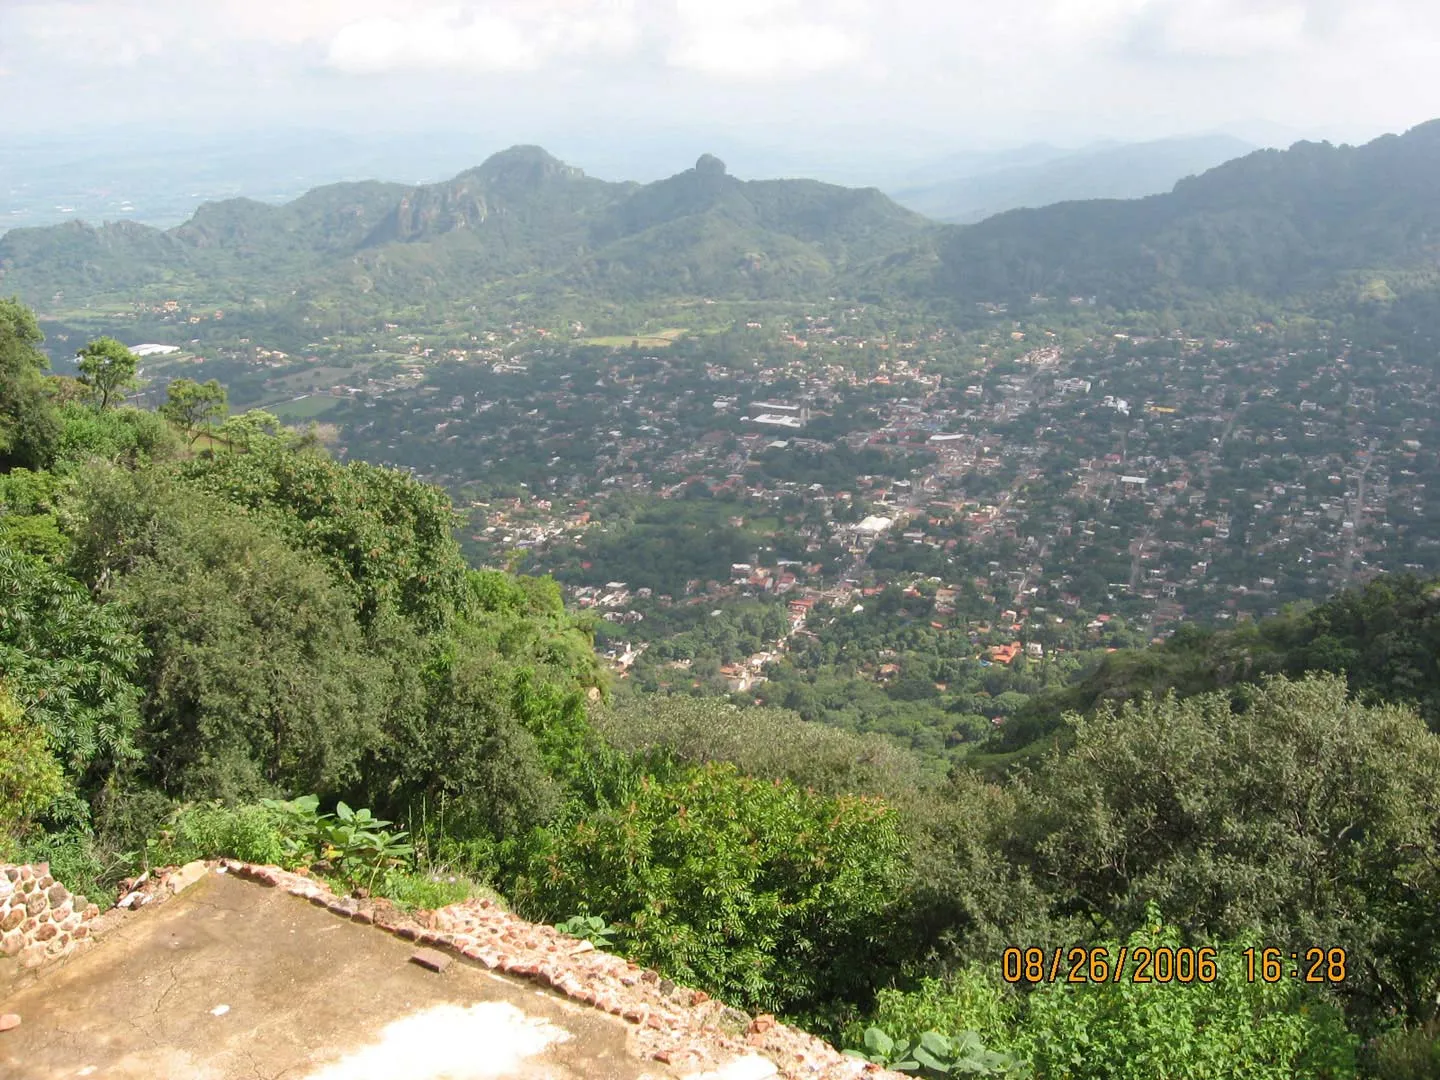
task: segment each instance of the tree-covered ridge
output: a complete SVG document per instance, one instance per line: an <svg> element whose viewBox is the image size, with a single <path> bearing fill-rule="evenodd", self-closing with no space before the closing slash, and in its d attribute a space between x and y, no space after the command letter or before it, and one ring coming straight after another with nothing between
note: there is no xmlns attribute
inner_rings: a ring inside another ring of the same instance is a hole
<svg viewBox="0 0 1440 1080"><path fill-rule="evenodd" d="M1173 691L1182 697L1251 684L1270 674L1299 678L1314 671L1345 675L1352 693L1364 699L1401 702L1415 709L1434 731L1440 726L1440 586L1411 576L1383 577L1360 589L1343 592L1327 602L1231 630L1215 631L1187 624L1160 645L1111 653L1070 684L1037 697L995 738L996 747L1014 750L1058 726L1058 718L1068 712L1087 713L1104 704L1116 704Z"/></svg>
<svg viewBox="0 0 1440 1080"><path fill-rule="evenodd" d="M810 299L832 295L940 304L1078 298L1121 310L1223 304L1246 313L1264 304L1339 304L1368 312L1431 290L1439 224L1430 194L1440 170L1440 121L1358 147L1300 142L1287 151L1262 150L1182 181L1170 193L1133 200L1091 200L1009 212L970 226L937 226L872 189L850 189L808 180L740 181L709 155L677 175L646 185L598 180L534 147L514 147L445 182L413 188L377 183L329 185L281 207L241 199L205 205L186 223L167 232L126 222L12 230L0 239L0 287L51 307L95 300L173 299L238 308L258 316L326 320L383 317L401 309L515 311L518 304L553 321L576 305L705 298Z"/></svg>
<svg viewBox="0 0 1440 1080"><path fill-rule="evenodd" d="M1171 193L1130 201L1098 200L1009 212L949 234L942 251L942 279L960 298L997 301L1034 295L1096 297L1102 304L1126 308L1155 308L1229 291L1272 299L1330 293L1339 287L1349 301L1382 299L1403 288L1405 275L1433 272L1440 228L1433 192L1440 169L1440 122L1431 121L1400 136L1388 135L1360 147L1300 142L1287 151L1261 150L1180 182ZM1368 287L1389 275L1390 285L1378 290Z"/></svg>
<svg viewBox="0 0 1440 1080"><path fill-rule="evenodd" d="M917 244L924 248L934 227L873 189L855 190L804 180L745 182L727 174L720 160L706 154L692 169L649 185L591 179L536 147L514 147L445 182L408 189L388 183L340 184L320 188L283 207L239 199L202 206L189 222L167 231L126 223L13 230L0 239L0 287L48 304L58 290L68 298L160 291L221 303L289 303L296 294L315 302L352 304L368 293L396 304L421 301L474 302L477 294L576 290L612 297L703 295L821 295L858 269Z"/></svg>

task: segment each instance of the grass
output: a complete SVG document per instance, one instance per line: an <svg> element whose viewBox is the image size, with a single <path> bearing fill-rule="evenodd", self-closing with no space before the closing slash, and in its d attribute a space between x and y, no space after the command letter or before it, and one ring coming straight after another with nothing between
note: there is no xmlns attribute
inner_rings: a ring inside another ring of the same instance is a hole
<svg viewBox="0 0 1440 1080"><path fill-rule="evenodd" d="M340 403L340 399L316 394L311 394L297 400L286 401L266 407L269 411L282 420L290 421L311 419L327 413Z"/></svg>
<svg viewBox="0 0 1440 1080"><path fill-rule="evenodd" d="M361 369L332 366L318 366L306 370L281 377L272 384L278 391L288 391L298 394L304 392L315 392L355 378Z"/></svg>
<svg viewBox="0 0 1440 1080"><path fill-rule="evenodd" d="M499 894L460 875L418 872L394 872L386 875L382 883L377 886L376 894L388 899L404 910L433 910L474 898L486 897L504 908L504 901Z"/></svg>
<svg viewBox="0 0 1440 1080"><path fill-rule="evenodd" d="M666 348L687 332L687 328L670 328L653 333L630 335L619 335L603 336L581 339L580 343L584 345L617 348L629 347L633 344L647 348Z"/></svg>
<svg viewBox="0 0 1440 1080"><path fill-rule="evenodd" d="M217 452L234 450L234 445L227 440L205 433L201 433L195 437L194 441L189 445L192 451L198 453L208 450Z"/></svg>

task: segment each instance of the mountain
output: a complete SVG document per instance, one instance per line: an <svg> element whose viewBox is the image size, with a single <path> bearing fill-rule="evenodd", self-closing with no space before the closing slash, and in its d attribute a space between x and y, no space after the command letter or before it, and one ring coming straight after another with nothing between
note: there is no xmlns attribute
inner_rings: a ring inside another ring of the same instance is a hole
<svg viewBox="0 0 1440 1080"><path fill-rule="evenodd" d="M185 224L164 231L127 222L11 230L0 239L0 295L13 293L49 311L143 299L223 304L303 327L334 315L368 318L406 310L530 312L545 318L580 305L702 297L797 299L842 296L865 300L996 301L1083 296L1111 306L1156 309L1175 304L1213 304L1218 293L1277 301L1352 300L1382 304L1432 283L1440 251L1440 120L1357 147L1312 143L1255 152L1175 184L1173 191L1138 199L1077 201L1010 211L971 225L937 225L872 188L848 188L807 180L740 181L709 153L683 172L649 184L599 180L533 146L515 146L441 183L412 186L371 182L323 186L283 206L241 198L203 205Z"/></svg>
<svg viewBox="0 0 1440 1080"><path fill-rule="evenodd" d="M442 183L415 186L375 183L330 184L282 206L241 198L203 205L185 224L164 231L128 222L15 229L0 238L0 292L14 292L40 305L157 294L203 300L320 301L373 294L377 303L501 301L518 293L582 291L596 298L628 299L699 294L736 297L822 294L860 276L866 264L914 249L933 258L934 225L873 189L852 189L805 180L741 181L708 153L693 168L648 185L601 181L535 147L517 145Z"/></svg>
<svg viewBox="0 0 1440 1080"><path fill-rule="evenodd" d="M1035 295L1081 295L1119 306L1154 307L1229 291L1273 299L1312 296L1339 288L1385 295L1385 281L1434 274L1440 250L1440 123L1434 120L1402 135L1387 135L1361 146L1299 143L1287 150L1261 150L1177 183L1172 192L1131 201L1104 200L1064 203L1033 210L1016 210L949 232L942 242L936 288L962 300L1006 300Z"/></svg>
<svg viewBox="0 0 1440 1080"><path fill-rule="evenodd" d="M429 182L453 175L478 159L474 147L491 141L478 133L412 128L401 133L367 132L359 134L307 129L226 130L202 134L163 130L137 125L67 135L35 136L0 133L0 234L11 228L123 218L167 229L188 219L200 203L246 196L275 206L324 184L382 177L403 179L407 184Z"/></svg>
<svg viewBox="0 0 1440 1080"><path fill-rule="evenodd" d="M1069 153L1040 145L991 159L956 159L956 172L947 178L893 191L893 197L903 205L935 219L960 223L975 222L1010 209L1044 206L1064 201L1106 198L1131 199L1168 191L1182 178L1202 172L1253 150L1252 144L1224 135L1167 139L1126 145L1107 145Z"/></svg>

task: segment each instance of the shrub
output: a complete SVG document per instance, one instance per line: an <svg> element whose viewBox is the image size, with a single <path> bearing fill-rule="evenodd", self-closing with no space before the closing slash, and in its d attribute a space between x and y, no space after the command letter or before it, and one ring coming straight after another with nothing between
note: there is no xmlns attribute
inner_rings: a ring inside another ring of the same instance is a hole
<svg viewBox="0 0 1440 1080"><path fill-rule="evenodd" d="M1213 983L1137 983L1127 980L1114 984L1046 983L1032 992L1013 1049L1047 1080L1166 1080L1177 1078L1212 1080L1339 1080L1355 1076L1355 1040L1347 1030L1340 1009L1305 986L1287 979L1274 984L1248 981L1238 945L1217 946L1219 979ZM1149 925L1133 933L1126 943L1132 956L1137 948L1177 947L1183 942L1176 928L1162 924L1152 906ZM1119 943L1105 943L1111 956L1118 955Z"/></svg>
<svg viewBox="0 0 1440 1080"><path fill-rule="evenodd" d="M741 1006L777 1011L801 1011L864 998L876 972L886 966L886 921L906 887L905 850L893 811L877 799L815 795L785 781L746 778L727 764L678 771L670 780L644 779L629 804L594 811L570 828L549 833L515 893L522 913L548 921L577 913L601 916L619 927L620 944L631 957Z"/></svg>
<svg viewBox="0 0 1440 1080"><path fill-rule="evenodd" d="M391 870L383 875L374 891L376 895L385 897L404 909L433 910L480 896L490 896L491 892L462 876L433 872L411 872L400 870Z"/></svg>
<svg viewBox="0 0 1440 1080"><path fill-rule="evenodd" d="M1366 1048L1364 1056L1365 1072L1376 1080L1440 1080L1440 1044L1428 1030L1417 1028L1391 1031L1372 1041Z"/></svg>
<svg viewBox="0 0 1440 1080"><path fill-rule="evenodd" d="M52 875L74 893L82 894L103 908L111 906L116 898L116 886L120 878L133 871L137 853L112 851L99 844L88 831L72 828L67 830L38 834L19 846L18 861L26 863L48 863Z"/></svg>
<svg viewBox="0 0 1440 1080"><path fill-rule="evenodd" d="M197 859L227 857L260 864L295 865L294 860L286 857L294 848L281 818L267 807L255 805L231 807L216 802L204 805L183 807L173 814L167 828L148 842L149 861L154 865L182 864Z"/></svg>
<svg viewBox="0 0 1440 1080"><path fill-rule="evenodd" d="M368 809L355 810L339 801L334 814L318 813L319 798L309 795L290 801L263 799L259 804L228 806L220 802L181 807L172 814L168 827L147 842L151 864L181 863L204 858L228 857L250 862L295 867L323 863L344 885L375 890L389 873L410 869L413 851L403 830L386 829L392 822L375 818Z"/></svg>
<svg viewBox="0 0 1440 1080"><path fill-rule="evenodd" d="M893 1038L917 1044L923 1034L930 1031L952 1034L968 1031L977 1032L987 1046L1008 1046L1013 1039L1013 1030L1023 1003L1019 995L990 977L977 966L958 970L944 979L924 978L911 990L885 989L878 992L869 1024L857 1022L847 1027L844 1038L845 1046L857 1047L863 1044L867 1026L877 1027Z"/></svg>
<svg viewBox="0 0 1440 1080"><path fill-rule="evenodd" d="M1028 1074L1028 1069L1010 1057L986 1049L977 1033L967 1030L953 1037L930 1030L915 1039L894 1039L880 1027L870 1027L863 1034L863 1050L847 1050L846 1054L899 1071L925 1077L930 1080L955 1076L1018 1076Z"/></svg>
<svg viewBox="0 0 1440 1080"><path fill-rule="evenodd" d="M0 684L0 844L8 837L17 838L29 828L30 821L66 789L62 770L48 748L44 729L26 716L24 711L4 687Z"/></svg>

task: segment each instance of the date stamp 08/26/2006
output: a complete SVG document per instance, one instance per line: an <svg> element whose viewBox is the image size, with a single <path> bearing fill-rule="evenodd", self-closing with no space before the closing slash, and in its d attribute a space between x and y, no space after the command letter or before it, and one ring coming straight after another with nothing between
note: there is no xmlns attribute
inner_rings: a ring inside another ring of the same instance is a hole
<svg viewBox="0 0 1440 1080"><path fill-rule="evenodd" d="M1318 985L1341 985L1347 977L1346 949L1313 947L1292 950L1250 947L1227 956L1210 947L1077 947L1009 947L1002 953L1001 972L1004 981L1014 984L1036 984L1045 982L1104 983L1208 984L1220 981L1224 965L1241 964L1246 981L1276 983L1286 979Z"/></svg>

